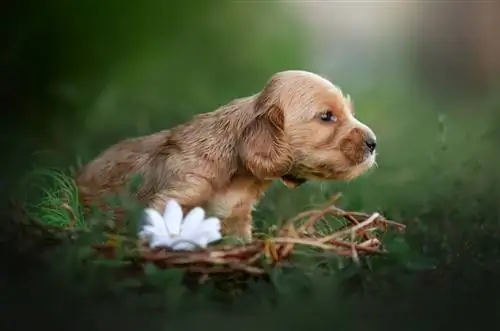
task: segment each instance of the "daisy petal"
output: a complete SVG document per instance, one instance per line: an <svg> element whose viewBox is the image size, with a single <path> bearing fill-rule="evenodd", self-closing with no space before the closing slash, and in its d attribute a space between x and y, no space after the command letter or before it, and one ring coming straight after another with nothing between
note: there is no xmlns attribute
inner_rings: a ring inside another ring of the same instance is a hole
<svg viewBox="0 0 500 331"><path fill-rule="evenodd" d="M170 247L171 245L171 241L172 241L170 237L160 236L156 236L151 240L150 244L150 248L166 247Z"/></svg>
<svg viewBox="0 0 500 331"><path fill-rule="evenodd" d="M203 249L207 247L208 242L208 238L207 238L206 234L203 234L196 238L196 242L199 248L203 248Z"/></svg>
<svg viewBox="0 0 500 331"><path fill-rule="evenodd" d="M174 200L169 200L166 205L165 210L163 217L167 230L170 235L180 235L180 229L183 216L182 208L178 202Z"/></svg>
<svg viewBox="0 0 500 331"><path fill-rule="evenodd" d="M203 221L205 214L204 210L199 207L195 207L187 214L183 222L182 227L181 233L182 237L189 239L199 231L199 228Z"/></svg>
<svg viewBox="0 0 500 331"><path fill-rule="evenodd" d="M210 218L205 219L200 226L200 230L203 231L215 232L219 232L221 228L221 223L219 219L215 217L208 217Z"/></svg>
<svg viewBox="0 0 500 331"><path fill-rule="evenodd" d="M207 244L207 240L205 234L201 233L200 233L196 235L196 236L188 238L178 238L179 244L178 246L177 244L175 249L180 249L181 245L183 248L181 249L186 249L192 250L201 248L205 248Z"/></svg>
<svg viewBox="0 0 500 331"><path fill-rule="evenodd" d="M204 232L206 240L207 240L207 244L220 240L222 237L221 233L217 231L218 232L211 231L209 232Z"/></svg>
<svg viewBox="0 0 500 331"><path fill-rule="evenodd" d="M165 223L160 213L152 208L148 208L144 211L145 215L144 220L146 224L153 226L156 230L156 232L166 232L166 228Z"/></svg>
<svg viewBox="0 0 500 331"><path fill-rule="evenodd" d="M154 227L150 225L146 226L144 226L142 230L138 233L139 238L143 239L147 239L147 240L151 239L151 237L155 235L156 232Z"/></svg>
<svg viewBox="0 0 500 331"><path fill-rule="evenodd" d="M190 240L188 240L184 238L177 238L173 239L170 245L170 247L174 250L192 250L196 248L196 247L195 243Z"/></svg>

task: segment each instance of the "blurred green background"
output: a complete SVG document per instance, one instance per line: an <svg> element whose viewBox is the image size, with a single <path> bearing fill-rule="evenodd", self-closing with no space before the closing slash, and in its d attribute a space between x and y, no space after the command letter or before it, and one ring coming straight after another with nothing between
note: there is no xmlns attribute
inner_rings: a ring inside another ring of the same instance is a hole
<svg viewBox="0 0 500 331"><path fill-rule="evenodd" d="M495 305L477 301L481 294L492 300L499 293L500 259L499 177L500 71L500 6L495 1L429 2L398 1L342 2L205 1L173 2L155 0L133 1L24 1L5 4L0 21L4 43L0 59L0 97L6 116L2 124L8 161L3 163L4 187L10 189L34 164L66 168L89 160L109 145L124 138L153 132L181 123L197 113L209 111L236 98L257 92L274 72L286 69L305 69L324 75L352 96L358 118L373 128L379 138L378 168L350 183L309 183L293 191L275 184L254 213L258 226L293 215L313 205L323 203L333 192L343 191L342 207L379 212L408 225L409 254L432 258L435 269L408 274L397 268L378 276L376 269L360 281L362 293L344 307L330 297L315 295L307 309L290 301L278 307L269 319L269 328L310 327L329 317L333 323L377 329L386 326L439 330L467 316L475 322L498 311ZM78 301L78 306L100 322L92 327L127 327L134 330L146 320L164 328L166 322L157 316L139 317L100 303ZM198 323L219 323L219 328L255 329L260 324L249 315L270 312L261 307L241 316L192 307L191 329ZM64 314L65 290L39 288L40 296L53 296L52 319ZM319 279L313 291L326 294L330 281ZM430 318L430 314L441 314L442 323ZM362 310L366 318L354 317ZM338 312L336 321L331 310Z"/></svg>

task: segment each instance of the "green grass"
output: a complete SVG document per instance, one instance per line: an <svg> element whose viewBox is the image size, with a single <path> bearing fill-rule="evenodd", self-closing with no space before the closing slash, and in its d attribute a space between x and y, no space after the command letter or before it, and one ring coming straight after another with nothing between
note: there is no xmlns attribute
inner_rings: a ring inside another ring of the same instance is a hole
<svg viewBox="0 0 500 331"><path fill-rule="evenodd" d="M28 217L42 225L72 233L79 229L78 235L85 239L74 238L61 244L64 250L70 252L76 250L76 255L69 254L64 260L68 261L71 267L64 272L70 272L75 263L91 262L91 264L105 266L110 278L114 267L123 268L126 264L120 258L136 254L136 232L127 232L127 239L119 248L116 260L109 260L98 257L89 259L92 250L90 245L101 243L106 237L102 226L92 226L110 219L103 215L92 222L84 219L78 198L78 192L73 179L69 174L57 169L37 169L27 176L23 184L28 186L25 188L35 194L35 198L25 204ZM269 269L270 277L241 277L241 275L217 276L211 280L207 286L214 286L232 297L236 295L241 296L243 288L248 288L248 281L254 282L259 279L266 284L270 282L275 290L285 292L284 288L289 287L288 291L303 287L305 283L310 283L315 276L327 275L341 279L372 265L371 261L378 258L362 257L362 266L355 265L350 257L342 257L303 245L297 245L287 264ZM172 281L164 281L178 274L178 270L160 270L156 268L146 268L146 278L134 276L113 283L105 291L116 289L119 283L124 284L122 288L142 286L146 284L153 284L157 287L169 290ZM405 254L408 248L400 234L396 237L389 235L382 239L389 246L391 255L388 259L409 259ZM255 231L257 236L272 236L272 232L280 223L273 215L269 215ZM317 231L327 234L342 226L346 225L345 221L334 217L326 217L324 222L318 222ZM131 229L138 229L140 208L136 205L134 211L127 217ZM227 244L241 244L236 239L228 237L221 241ZM173 286L184 286L177 283Z"/></svg>
<svg viewBox="0 0 500 331"><path fill-rule="evenodd" d="M86 224L83 219L82 212L79 204L78 191L73 178L61 170L39 168L30 173L21 185L24 187L25 191L35 195L37 197L24 205L28 217L42 224L62 229L86 228Z"/></svg>

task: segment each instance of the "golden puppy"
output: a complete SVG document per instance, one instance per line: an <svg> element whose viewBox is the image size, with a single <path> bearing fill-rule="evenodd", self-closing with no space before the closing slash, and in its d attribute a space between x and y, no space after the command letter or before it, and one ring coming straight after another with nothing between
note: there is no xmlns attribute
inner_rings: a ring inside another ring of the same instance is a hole
<svg viewBox="0 0 500 331"><path fill-rule="evenodd" d="M251 96L235 100L212 112L198 115L185 124L147 136L125 140L109 148L84 168L77 178L81 199L85 207L95 203L106 209L101 197L108 193L117 193L124 189L131 176L137 174L143 177L136 197L140 202L159 211L163 211L167 198L176 199L186 211L196 206L203 206L208 214L219 217L222 221L222 233L251 240L252 230L251 209L273 180L280 179L288 186L295 186L309 179L349 180L363 173L375 163L376 138L372 130L354 117L350 100L340 90L327 80L310 72L290 70L274 74L261 92Z"/></svg>

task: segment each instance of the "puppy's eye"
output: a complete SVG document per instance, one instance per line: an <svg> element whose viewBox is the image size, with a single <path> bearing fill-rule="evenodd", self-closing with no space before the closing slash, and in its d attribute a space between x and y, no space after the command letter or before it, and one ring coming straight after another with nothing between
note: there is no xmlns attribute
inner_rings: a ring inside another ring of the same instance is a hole
<svg viewBox="0 0 500 331"><path fill-rule="evenodd" d="M336 121L336 117L335 116L332 112L333 111L326 111L322 113L321 113L320 117L321 121L328 122L334 122Z"/></svg>

